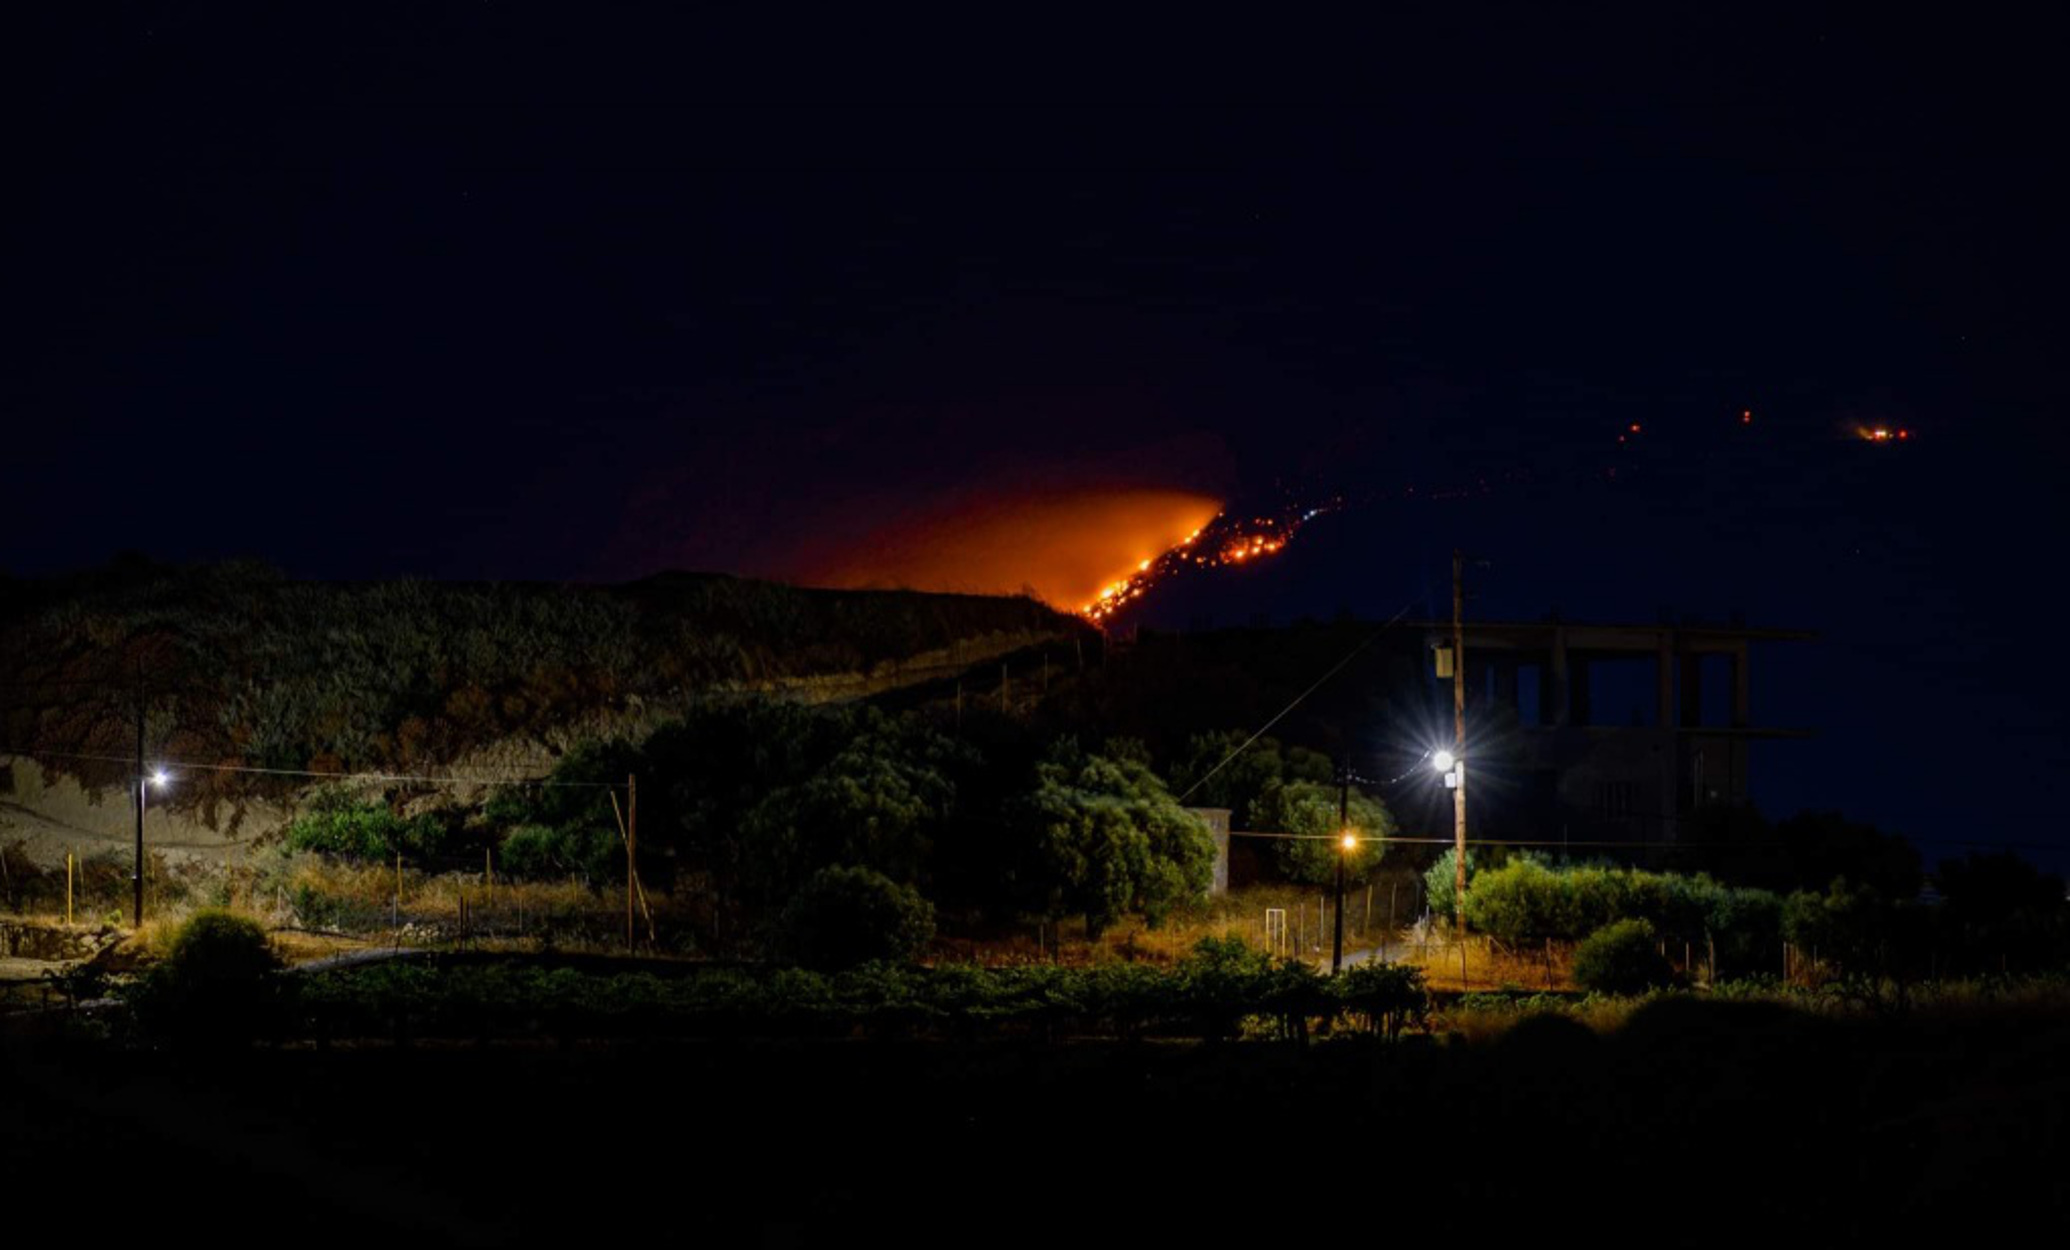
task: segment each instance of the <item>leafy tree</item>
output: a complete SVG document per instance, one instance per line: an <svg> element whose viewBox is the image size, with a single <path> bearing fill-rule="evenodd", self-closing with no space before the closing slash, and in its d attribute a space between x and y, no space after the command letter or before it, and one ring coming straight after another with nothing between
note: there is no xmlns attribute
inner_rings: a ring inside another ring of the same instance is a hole
<svg viewBox="0 0 2070 1250"><path fill-rule="evenodd" d="M1075 912L1085 916L1089 930L1097 932L1125 913L1138 913L1157 925L1173 907L1204 895L1212 880L1213 839L1197 819L1178 806L1158 778L1139 762L1084 751L1074 738L1059 739L1038 767L1035 788L1016 803L1010 819L1027 849L1024 886L1038 907L1054 916Z"/></svg>
<svg viewBox="0 0 2070 1250"><path fill-rule="evenodd" d="M1339 816L1342 794L1337 786L1313 781L1280 782L1268 781L1251 805L1251 828L1296 834L1294 838L1273 840L1276 858L1283 872L1298 883L1329 884L1334 880L1338 858L1344 857L1348 879L1362 882L1378 868L1386 847L1383 840L1399 831L1386 805L1354 788L1349 792L1348 825L1359 836L1358 848L1347 855L1337 841L1347 825Z"/></svg>
<svg viewBox="0 0 2070 1250"><path fill-rule="evenodd" d="M289 849L313 851L346 859L377 862L392 859L398 851L418 860L436 858L453 852L457 839L451 827L436 814L425 813L407 820L395 814L386 802L361 800L344 791L331 789L320 791L288 827L284 836Z"/></svg>
<svg viewBox="0 0 2070 1250"><path fill-rule="evenodd" d="M501 845L502 870L514 878L533 880L577 877L594 890L622 877L624 869L624 846L615 831L608 831L592 825L574 824L560 826L526 825L510 831Z"/></svg>
<svg viewBox="0 0 2070 1250"><path fill-rule="evenodd" d="M955 799L953 787L918 749L892 725L873 712L861 733L813 775L772 792L743 816L744 858L750 882L763 897L781 897L820 867L838 863L867 866L900 881L911 882L923 876L934 836Z"/></svg>
<svg viewBox="0 0 2070 1250"><path fill-rule="evenodd" d="M779 948L803 965L819 968L847 968L875 961L908 961L920 955L934 934L934 909L918 892L866 867L834 866L818 870L795 894L781 914L778 929Z"/></svg>
<svg viewBox="0 0 2070 1250"><path fill-rule="evenodd" d="M1659 937L1651 924L1643 919L1632 918L1612 922L1585 938L1576 949L1572 972L1576 984L1589 991L1616 994L1632 994L1674 983L1673 967L1658 951Z"/></svg>
<svg viewBox="0 0 2070 1250"><path fill-rule="evenodd" d="M1782 912L1783 935L1794 945L1839 970L1843 980L1872 989L1888 978L1901 992L1904 983L1927 970L1931 937L1925 910L1911 901L1891 900L1876 887L1836 878L1825 893L1799 892L1785 900Z"/></svg>
<svg viewBox="0 0 2070 1250"><path fill-rule="evenodd" d="M2065 908L2064 879L2059 875L2045 873L2011 852L1985 854L1972 852L1961 860L1942 860L1935 879L1952 915L1965 922L1983 924L2003 923L2025 912L2056 912Z"/></svg>
<svg viewBox="0 0 2070 1250"><path fill-rule="evenodd" d="M1424 874L1426 906L1434 918L1448 922L1454 919L1457 905L1455 888L1457 856L1456 848L1448 848ZM1469 848L1466 854L1465 874L1470 896L1478 867L1476 852Z"/></svg>
<svg viewBox="0 0 2070 1250"><path fill-rule="evenodd" d="M1764 889L1720 887L1711 898L1706 919L1707 937L1714 947L1719 976L1728 977L1777 968L1776 954L1781 938L1783 898Z"/></svg>
<svg viewBox="0 0 2070 1250"><path fill-rule="evenodd" d="M1286 746L1273 737L1263 737L1243 747L1249 735L1237 729L1193 735L1188 741L1184 759L1170 771L1172 792L1181 793L1206 778L1187 799L1188 805L1229 808L1236 828L1275 827L1253 806L1270 785L1301 781L1329 784L1336 774L1327 756L1299 746Z"/></svg>
<svg viewBox="0 0 2070 1250"><path fill-rule="evenodd" d="M1946 957L1969 969L1986 971L2059 968L2070 961L2070 902L2065 901L2063 878L2045 873L2011 853L1971 854L1961 860L1943 861L1935 878L1945 899L1939 940Z"/></svg>
<svg viewBox="0 0 2070 1250"><path fill-rule="evenodd" d="M1793 880L1786 884L1802 890L1821 890L1841 875L1887 898L1911 899L1917 895L1923 880L1918 852L1903 838L1884 833L1870 825L1852 821L1833 811L1804 811L1780 823L1775 834L1791 858Z"/></svg>

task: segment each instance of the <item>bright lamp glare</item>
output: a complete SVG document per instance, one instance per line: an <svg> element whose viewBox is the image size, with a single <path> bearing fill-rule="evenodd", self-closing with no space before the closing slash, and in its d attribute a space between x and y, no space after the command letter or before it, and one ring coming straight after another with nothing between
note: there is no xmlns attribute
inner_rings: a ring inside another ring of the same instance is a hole
<svg viewBox="0 0 2070 1250"><path fill-rule="evenodd" d="M169 774L162 768L153 771L149 779L153 786L162 788L170 782Z"/></svg>
<svg viewBox="0 0 2070 1250"><path fill-rule="evenodd" d="M1356 850L1358 842L1356 835L1350 832L1347 832L1342 835L1341 843L1342 847L1345 851L1351 851Z"/></svg>
<svg viewBox="0 0 2070 1250"><path fill-rule="evenodd" d="M1432 764L1436 772L1444 773L1452 771L1457 760L1450 750L1438 750L1432 757Z"/></svg>

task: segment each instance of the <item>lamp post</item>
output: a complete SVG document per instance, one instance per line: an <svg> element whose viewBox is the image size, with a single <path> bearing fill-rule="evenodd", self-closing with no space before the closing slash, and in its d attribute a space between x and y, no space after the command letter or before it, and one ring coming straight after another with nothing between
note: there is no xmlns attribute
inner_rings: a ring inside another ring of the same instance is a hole
<svg viewBox="0 0 2070 1250"><path fill-rule="evenodd" d="M1455 913L1455 929L1460 951L1462 989L1466 987L1464 910L1466 893L1466 812L1465 805L1466 763L1463 756L1450 750L1439 749L1431 754L1433 768L1442 774L1446 787L1453 791L1455 824L1455 876L1453 904Z"/></svg>
<svg viewBox="0 0 2070 1250"><path fill-rule="evenodd" d="M135 793L135 830L133 872L133 927L141 927L144 902L143 878L144 864L144 816L149 788L165 788L171 779L164 768L156 768L147 773L143 771L140 760Z"/></svg>
<svg viewBox="0 0 2070 1250"><path fill-rule="evenodd" d="M1341 970L1343 947L1343 916L1347 859L1357 850L1358 842L1356 834L1347 827L1341 835L1335 873L1335 917L1331 971L1334 976Z"/></svg>

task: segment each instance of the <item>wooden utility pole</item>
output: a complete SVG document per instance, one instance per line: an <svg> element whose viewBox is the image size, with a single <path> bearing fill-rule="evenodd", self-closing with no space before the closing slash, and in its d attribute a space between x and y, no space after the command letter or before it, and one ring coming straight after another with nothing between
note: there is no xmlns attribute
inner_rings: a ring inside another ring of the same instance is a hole
<svg viewBox="0 0 2070 1250"><path fill-rule="evenodd" d="M134 784L135 814L133 876L133 927L141 928L144 906L144 819L147 779L145 768L145 712L142 670L140 661L137 684L136 715L136 748Z"/></svg>
<svg viewBox="0 0 2070 1250"><path fill-rule="evenodd" d="M1467 886L1466 856L1467 776L1465 743L1466 669L1463 645L1464 554L1456 548L1453 557L1453 606L1452 637L1453 697L1455 716L1455 741L1454 754L1456 777L1454 793L1455 865L1455 930L1461 951L1463 990L1465 986L1465 929L1464 914Z"/></svg>
<svg viewBox="0 0 2070 1250"><path fill-rule="evenodd" d="M650 946L658 944L657 932L649 902L644 895L644 886L637 873L636 848L636 832L632 822L636 815L636 777L629 774L628 785L628 806L621 806L614 788L607 792L621 836L621 840L627 849L629 902L628 931L631 926L630 908L634 899L646 923ZM714 924L714 944L717 942L716 914Z"/></svg>
<svg viewBox="0 0 2070 1250"><path fill-rule="evenodd" d="M627 867L625 909L626 946L629 952L635 947L635 899L637 887L636 863L637 843L637 802L636 775L628 774L628 787L626 833Z"/></svg>
<svg viewBox="0 0 2070 1250"><path fill-rule="evenodd" d="M1340 808L1339 835L1345 841L1336 847L1336 865L1334 898L1335 910L1331 968L1332 976L1341 971L1343 946L1343 912L1346 863L1350 853L1350 829L1348 821L1348 796L1350 776L1348 758L1340 761Z"/></svg>

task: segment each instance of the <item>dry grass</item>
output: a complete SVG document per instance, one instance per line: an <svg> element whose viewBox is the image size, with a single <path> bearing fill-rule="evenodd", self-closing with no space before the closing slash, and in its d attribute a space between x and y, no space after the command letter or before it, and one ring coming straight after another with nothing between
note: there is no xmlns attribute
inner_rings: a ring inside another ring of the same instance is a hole
<svg viewBox="0 0 2070 1250"><path fill-rule="evenodd" d="M1289 941L1285 953L1327 962L1332 947L1333 925L1328 908L1331 890L1287 885L1261 885L1244 888L1180 911L1154 929L1139 919L1129 919L1112 926L1096 939L1089 938L1082 918L1067 918L1057 925L1037 921L1009 930L946 933L936 942L936 959L992 964L1054 961L1074 965L1119 961L1167 964L1180 960L1200 939L1237 937L1261 949L1266 949L1266 911L1275 908L1285 910ZM1403 933L1384 934L1387 906L1384 890L1378 895L1371 918L1366 913L1363 888L1346 892L1344 945L1347 954L1378 948L1385 936L1391 952L1400 948Z"/></svg>

